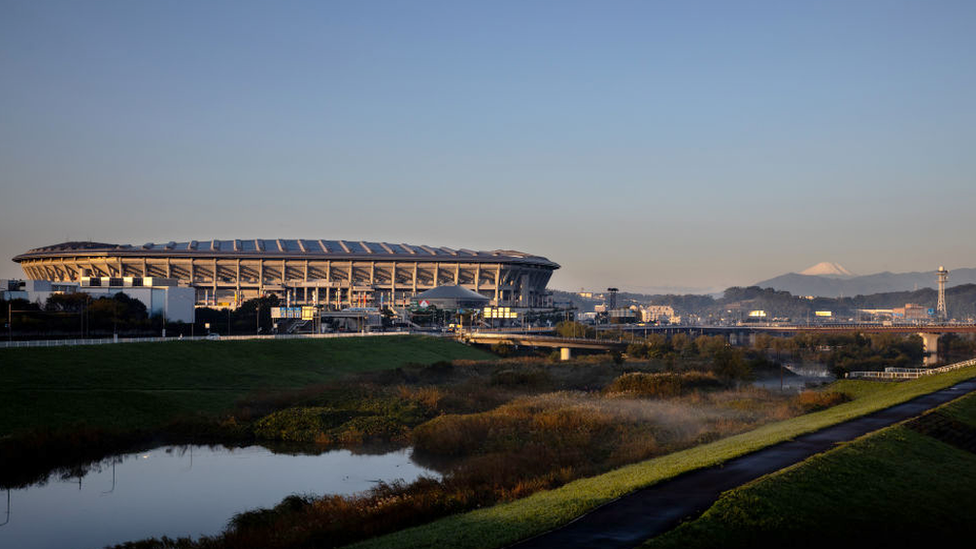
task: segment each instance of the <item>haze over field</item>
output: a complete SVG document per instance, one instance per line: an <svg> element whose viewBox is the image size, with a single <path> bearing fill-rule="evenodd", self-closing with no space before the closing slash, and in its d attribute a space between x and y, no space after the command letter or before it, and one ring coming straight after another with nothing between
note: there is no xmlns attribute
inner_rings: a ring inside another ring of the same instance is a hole
<svg viewBox="0 0 976 549"><path fill-rule="evenodd" d="M971 103L976 83L976 3L963 1L661 2L322 3L62 1L4 2L0 8L0 277L23 276L11 257L28 249L73 239L134 244L214 238L316 238L387 241L478 249L518 249L561 263L549 287L565 289L618 287L639 292L709 292L762 280L827 260L856 273L903 272L974 267L973 223L976 115Z"/></svg>

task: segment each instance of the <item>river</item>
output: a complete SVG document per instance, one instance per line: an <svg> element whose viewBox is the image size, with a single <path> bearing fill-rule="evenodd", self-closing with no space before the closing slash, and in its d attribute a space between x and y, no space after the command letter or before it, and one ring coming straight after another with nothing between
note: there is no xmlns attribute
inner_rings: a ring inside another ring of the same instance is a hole
<svg viewBox="0 0 976 549"><path fill-rule="evenodd" d="M53 476L43 483L24 488L0 491L0 547L24 549L43 548L86 549L151 537L195 537L218 534L236 513L261 507L272 507L290 494L351 494L367 490L380 481L404 480L408 483L423 475L438 478L440 474L413 463L408 449L377 455L355 454L347 450L337 450L315 455L295 455L275 453L261 446L230 448L220 446L168 446L137 453L117 456L96 464L86 473L76 477Z"/></svg>

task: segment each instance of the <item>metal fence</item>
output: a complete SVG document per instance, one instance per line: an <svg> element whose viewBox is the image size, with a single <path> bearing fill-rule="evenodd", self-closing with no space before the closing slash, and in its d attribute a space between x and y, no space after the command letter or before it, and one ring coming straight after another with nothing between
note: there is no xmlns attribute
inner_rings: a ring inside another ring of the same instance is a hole
<svg viewBox="0 0 976 549"><path fill-rule="evenodd" d="M391 332L363 332L312 334L242 335L225 336L215 334L207 336L181 337L145 337L123 338L71 339L16 341L0 341L0 349L7 348L31 348L69 346L157 342L192 341L225 341L258 340L311 339L323 339L357 337L373 337L415 335L419 334L440 337L445 335L437 332L415 331L393 331Z"/></svg>
<svg viewBox="0 0 976 549"><path fill-rule="evenodd" d="M915 379L929 375L948 372L954 370L970 366L976 365L976 359L968 360L936 368L886 368L885 371L857 371L848 373L845 377L855 379L885 379L889 380L900 379Z"/></svg>

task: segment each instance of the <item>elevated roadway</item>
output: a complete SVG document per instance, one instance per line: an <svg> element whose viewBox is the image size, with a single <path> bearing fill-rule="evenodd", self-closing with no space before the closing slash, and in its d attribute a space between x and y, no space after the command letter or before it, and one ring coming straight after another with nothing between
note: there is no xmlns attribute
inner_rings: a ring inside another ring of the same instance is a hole
<svg viewBox="0 0 976 549"><path fill-rule="evenodd" d="M571 356L571 349L596 350L610 351L615 350L624 351L629 342L618 340L612 340L581 338L571 338L543 335L535 333L515 332L488 332L475 331L458 333L458 339L463 342L492 345L502 343L525 346L560 349L561 360L568 360Z"/></svg>

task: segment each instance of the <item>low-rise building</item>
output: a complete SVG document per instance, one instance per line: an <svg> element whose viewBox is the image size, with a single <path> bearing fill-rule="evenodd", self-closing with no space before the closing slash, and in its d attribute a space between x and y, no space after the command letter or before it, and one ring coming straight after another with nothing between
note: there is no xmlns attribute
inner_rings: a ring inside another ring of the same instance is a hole
<svg viewBox="0 0 976 549"><path fill-rule="evenodd" d="M675 315L673 308L667 305L647 305L640 308L641 316L641 320L644 322L671 322L671 320Z"/></svg>
<svg viewBox="0 0 976 549"><path fill-rule="evenodd" d="M195 318L195 288L178 286L178 280L170 278L150 277L87 277L82 277L77 290L91 295L95 298L105 296L111 297L118 293L123 293L145 304L148 314L161 316L170 322L178 322L193 323Z"/></svg>

